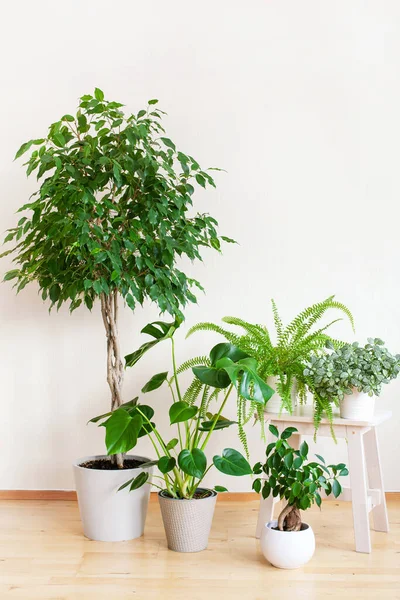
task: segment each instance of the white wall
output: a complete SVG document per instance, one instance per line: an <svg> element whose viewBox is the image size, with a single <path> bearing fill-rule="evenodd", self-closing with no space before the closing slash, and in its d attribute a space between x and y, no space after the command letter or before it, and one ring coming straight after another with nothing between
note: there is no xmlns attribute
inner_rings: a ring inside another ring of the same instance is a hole
<svg viewBox="0 0 400 600"><path fill-rule="evenodd" d="M129 110L139 110L149 98L160 98L160 107L168 112L168 135L205 165L223 166L229 173L218 175L218 191L197 194L197 209L211 211L220 221L222 231L240 241L240 246L228 246L222 257L210 252L192 271L204 284L208 293L187 310L187 327L205 318L217 321L228 313L271 325L269 298L275 297L286 321L306 305L334 293L355 312L358 340L379 334L393 351L400 351L398 262L400 98L400 4L396 1L228 1L192 3L182 0L135 2L131 0L63 2L17 0L2 7L3 27L0 48L2 67L0 166L1 187L0 230L14 225L15 211L35 188L35 181L27 181L20 164L12 162L15 151L24 140L42 136L50 122L75 108L78 96L100 86L109 98L125 102ZM48 314L33 285L16 298L10 285L4 283L0 292L1 346L0 374L2 405L0 484L3 489L73 488L70 464L76 457L103 452L103 430L84 424L92 416L108 409L108 391L105 379L105 343L99 311ZM381 444L387 490L400 490L398 421L400 381L386 388L379 406L393 410L393 420L381 427ZM135 371L127 372L125 398L133 397L151 375L169 367L166 346L149 355ZM127 353L144 341L137 336L141 326L158 315L150 306L132 316L128 309L123 315L122 348ZM179 359L208 350L217 338L203 333L185 342L183 330L179 336ZM237 443L233 431L217 433L209 453ZM159 421L166 427L166 392L153 394ZM318 445L332 459L344 459L345 446L335 447L329 440ZM249 490L251 480L225 479L230 490ZM263 450L256 429L250 431L254 462ZM353 340L348 326L340 324L335 333ZM151 455L151 448L143 441L137 449ZM7 259L2 259L1 272L10 268ZM223 481L215 473L210 482Z"/></svg>

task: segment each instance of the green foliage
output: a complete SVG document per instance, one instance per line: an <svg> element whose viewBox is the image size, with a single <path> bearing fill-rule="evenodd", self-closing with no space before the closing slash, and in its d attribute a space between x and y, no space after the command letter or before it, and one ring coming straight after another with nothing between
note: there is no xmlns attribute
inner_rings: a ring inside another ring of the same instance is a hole
<svg viewBox="0 0 400 600"><path fill-rule="evenodd" d="M65 115L50 126L46 137L25 142L16 154L16 159L31 150L27 163L27 175L35 173L40 187L19 211L28 211L8 233L5 242L14 241L14 248L4 254L15 252L14 261L18 266L5 275L5 280L15 280L18 293L31 281L37 281L43 298L59 308L66 301L72 311L84 303L90 310L97 297L118 290L132 310L147 298L156 303L161 310L182 318L181 308L188 302L196 302L193 287L202 289L200 284L177 268L177 259L185 256L192 260L200 259L203 246L220 250L221 241L233 241L217 234L217 221L208 214L192 214L194 187L216 186L211 175L202 169L194 158L177 150L175 144L165 136L161 122L165 113L156 107L157 99L150 100L146 109L130 115L123 112L121 103L105 101L103 92L97 88L93 95L82 95L76 113Z"/></svg>
<svg viewBox="0 0 400 600"><path fill-rule="evenodd" d="M167 371L153 376L141 391L148 393L160 387L167 381L172 397L172 403L169 408L170 425L177 428L177 436L166 443L152 420L154 412L150 406L139 404L136 398L116 411L95 417L92 421L102 424L106 430L106 444L108 453L126 452L135 446L142 434L148 436L157 453L158 461L151 461L144 468L157 464L169 496L180 498L192 498L207 472L214 466L222 473L237 476L251 474L251 468L245 457L236 450L229 448L213 458L213 463L208 466L205 449L213 433L231 426L242 425L223 416L223 412L232 390L236 387L240 395L240 403L247 402L254 413L255 404L264 406L272 391L256 374L258 363L232 344L226 343L218 344L212 348L208 357L198 357L185 362L185 368L178 369L176 365L173 336L179 324L156 322L146 326L142 331L155 338L126 357L126 366L135 365L149 348L162 341L170 340L172 348L172 378L168 381ZM181 391L179 374L190 368L197 374L183 395ZM199 358L205 363L201 368L212 373L204 380L203 371L197 376ZM134 485L135 490L142 480L134 479L122 486ZM216 413L209 412L211 402L217 403ZM223 389L218 386L223 375L226 379ZM214 371L221 373L217 378ZM144 485L148 478L143 478Z"/></svg>
<svg viewBox="0 0 400 600"><path fill-rule="evenodd" d="M244 331L244 335L238 335L212 323L200 323L189 329L188 336L197 331L211 331L219 333L232 344L257 360L258 366L257 374L265 382L269 376L276 376L278 380L276 391L282 399L283 406L292 412L292 395L297 394L304 402L306 394L307 379L304 375L304 365L314 353L321 354L325 351L326 344L330 343L338 349L343 343L333 339L326 333L327 329L339 319L317 329L312 329L315 325L325 314L329 310L333 309L341 311L349 320L354 330L354 321L349 309L331 296L325 300L308 307L301 312L286 326L282 322L275 303L272 299L272 308L276 334L276 344L272 343L269 331L265 326L250 323L237 317L224 317L223 322L239 327Z"/></svg>
<svg viewBox="0 0 400 600"><path fill-rule="evenodd" d="M295 450L287 443L292 434L297 432L297 428L291 427L284 430L280 436L276 426L270 425L269 430L277 439L269 444L266 450L266 459L264 463L256 463L253 468L253 473L257 475L264 474L264 479L257 477L253 483L253 489L267 498L271 494L275 497L286 500L288 504L302 510L307 510L314 502L321 506L321 497L319 493L323 488L327 495L332 493L337 498L342 490L338 477L348 475L348 470L343 463L326 466L323 457L316 455L319 462L315 461L307 462L309 449L307 443L303 442L299 450Z"/></svg>
<svg viewBox="0 0 400 600"><path fill-rule="evenodd" d="M318 426L324 413L332 420L332 403L337 406L345 395L351 395L354 389L371 395L379 396L383 385L398 377L400 370L400 354L393 356L384 346L384 342L378 338L368 338L368 342L363 348L356 342L344 345L329 354L320 355L312 355L306 364L303 373L314 396L316 404L316 426Z"/></svg>

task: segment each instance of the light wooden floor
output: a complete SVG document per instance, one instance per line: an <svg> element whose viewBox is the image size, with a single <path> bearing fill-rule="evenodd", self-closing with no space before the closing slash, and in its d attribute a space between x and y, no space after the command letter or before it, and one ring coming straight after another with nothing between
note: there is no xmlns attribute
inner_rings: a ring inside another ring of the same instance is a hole
<svg viewBox="0 0 400 600"><path fill-rule="evenodd" d="M158 504L155 498L151 500L145 536L140 539L119 543L104 543L89 541L82 536L77 504L73 501L56 501L34 500L16 501L0 500L0 598L55 600L118 600L122 599L171 600L204 600L220 598L224 600L261 600L277 598L281 600L339 598L344 599L400 599L400 501L398 497L389 500L390 534L372 532L373 553L369 555L354 553L351 508L349 503L325 502L321 513L315 507L306 514L316 533L317 547L315 556L305 568L293 571L285 571L273 568L264 560L254 536L258 506L258 501L218 500L208 551L194 554L178 554L167 550Z"/></svg>

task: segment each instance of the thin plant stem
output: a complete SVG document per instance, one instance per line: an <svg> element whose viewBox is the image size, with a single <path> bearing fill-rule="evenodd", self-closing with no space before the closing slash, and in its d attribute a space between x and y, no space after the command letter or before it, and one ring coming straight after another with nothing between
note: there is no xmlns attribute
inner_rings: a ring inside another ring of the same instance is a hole
<svg viewBox="0 0 400 600"><path fill-rule="evenodd" d="M212 433L219 418L226 403L231 392L233 388L233 384L231 384L226 395L216 416L214 422L209 431L201 447L201 450L205 451L204 450Z"/></svg>

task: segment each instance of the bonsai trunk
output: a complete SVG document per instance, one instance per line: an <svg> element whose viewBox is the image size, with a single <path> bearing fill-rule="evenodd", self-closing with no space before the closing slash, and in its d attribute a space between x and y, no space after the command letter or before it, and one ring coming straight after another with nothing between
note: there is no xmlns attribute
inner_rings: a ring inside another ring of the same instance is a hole
<svg viewBox="0 0 400 600"><path fill-rule="evenodd" d="M122 403L122 389L124 374L124 369L119 346L118 329L118 292L115 290L108 295L101 293L101 311L106 332L107 340L107 380L111 393L111 411L116 410ZM116 454L112 458L121 469L123 466L123 454Z"/></svg>
<svg viewBox="0 0 400 600"><path fill-rule="evenodd" d="M293 505L287 504L281 512L278 518L278 527L280 531L300 531L302 525L300 512L297 507Z"/></svg>

